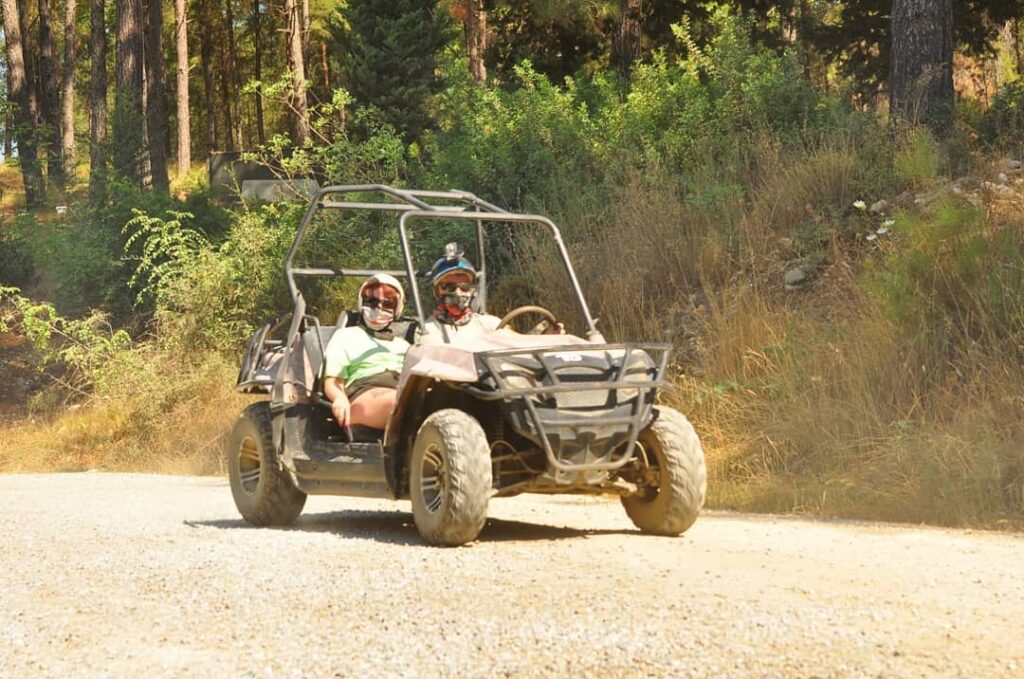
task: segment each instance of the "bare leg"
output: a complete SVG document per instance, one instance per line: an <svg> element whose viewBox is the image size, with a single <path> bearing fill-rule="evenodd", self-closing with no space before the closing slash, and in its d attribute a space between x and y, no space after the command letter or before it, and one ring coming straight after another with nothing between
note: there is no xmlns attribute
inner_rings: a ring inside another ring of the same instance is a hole
<svg viewBox="0 0 1024 679"><path fill-rule="evenodd" d="M350 424L367 426L376 429L385 429L396 402L396 389L384 387L376 387L363 392L351 401L351 408L349 418Z"/></svg>

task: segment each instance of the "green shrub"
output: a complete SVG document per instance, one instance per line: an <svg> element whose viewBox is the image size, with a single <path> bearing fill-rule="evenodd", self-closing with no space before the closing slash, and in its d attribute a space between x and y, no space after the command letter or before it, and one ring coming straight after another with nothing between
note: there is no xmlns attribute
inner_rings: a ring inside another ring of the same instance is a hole
<svg viewBox="0 0 1024 679"><path fill-rule="evenodd" d="M894 164L897 178L913 186L920 186L936 179L939 175L942 165L942 150L930 132L923 128L915 128L909 134L896 153Z"/></svg>
<svg viewBox="0 0 1024 679"><path fill-rule="evenodd" d="M906 248L888 255L868 276L869 288L895 323L920 345L937 354L943 365L958 353L981 347L1017 355L1017 360L1023 359L1024 316L1018 301L1024 297L1024 273L1018 260L1024 244L1024 223L993 225L979 207L947 201L921 216L898 214L895 227L905 240Z"/></svg>
<svg viewBox="0 0 1024 679"><path fill-rule="evenodd" d="M1018 151L1024 138L1024 84L1020 81L1014 81L1002 86L993 98L991 106L982 117L981 124L981 130L984 140L991 144L1017 145Z"/></svg>
<svg viewBox="0 0 1024 679"><path fill-rule="evenodd" d="M35 271L27 252L23 236L19 232L0 223L0 286L7 285L11 286L24 287L35 277Z"/></svg>

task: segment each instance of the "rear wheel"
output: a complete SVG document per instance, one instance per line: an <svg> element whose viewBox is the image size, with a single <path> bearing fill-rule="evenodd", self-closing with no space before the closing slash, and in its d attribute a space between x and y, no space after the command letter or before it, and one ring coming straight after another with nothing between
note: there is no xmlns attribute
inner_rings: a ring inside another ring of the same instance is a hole
<svg viewBox="0 0 1024 679"><path fill-rule="evenodd" d="M492 482L490 452L484 431L476 419L460 410L446 409L435 412L426 418L417 433L410 462L410 491L413 514L418 531L428 543L457 547L477 538L486 520Z"/></svg>
<svg viewBox="0 0 1024 679"><path fill-rule="evenodd" d="M641 470L640 494L621 498L628 516L641 531L661 535L679 535L688 529L696 520L705 500L707 472L703 452L698 438L690 422L677 410L658 406L655 420L640 434L636 453Z"/></svg>
<svg viewBox="0 0 1024 679"><path fill-rule="evenodd" d="M232 432L228 450L228 465L231 490L237 508L246 521L257 526L278 526L290 524L300 515L306 500L306 494L296 488L288 474L279 467L273 444L272 430L268 403L261 402L250 405L243 411Z"/></svg>

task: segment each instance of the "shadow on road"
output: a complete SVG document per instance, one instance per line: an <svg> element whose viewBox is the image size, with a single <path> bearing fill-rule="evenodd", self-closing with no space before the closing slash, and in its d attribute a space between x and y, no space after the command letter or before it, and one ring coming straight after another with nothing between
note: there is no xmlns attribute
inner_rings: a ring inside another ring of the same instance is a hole
<svg viewBox="0 0 1024 679"><path fill-rule="evenodd" d="M417 545L423 542L417 531L411 514L397 511L372 511L350 510L303 515L291 526L275 529L281 530L307 532L327 532L348 538L373 540L384 543ZM489 518L479 538L480 542L503 542L557 540L602 535L631 534L637 531L610 529L584 529L537 524L493 518ZM184 521L190 527L209 527L221 529L253 529L250 525L241 519L204 521Z"/></svg>

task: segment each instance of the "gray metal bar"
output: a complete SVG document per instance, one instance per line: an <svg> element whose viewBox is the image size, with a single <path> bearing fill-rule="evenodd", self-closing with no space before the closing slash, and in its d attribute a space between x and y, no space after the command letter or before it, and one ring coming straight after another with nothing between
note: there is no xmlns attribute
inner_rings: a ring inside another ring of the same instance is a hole
<svg viewBox="0 0 1024 679"><path fill-rule="evenodd" d="M508 211L484 200L469 192L453 189L452 192L480 207L496 213L508 213Z"/></svg>
<svg viewBox="0 0 1024 679"><path fill-rule="evenodd" d="M407 271L403 270L389 270L385 271L370 269L321 268L294 268L291 270L293 275L309 277L359 276L369 276L374 274L385 273L395 276L407 276Z"/></svg>
<svg viewBox="0 0 1024 679"><path fill-rule="evenodd" d="M420 209L418 206L398 203L370 203L339 201L320 201L320 207L327 209L356 209L386 211L402 211Z"/></svg>
<svg viewBox="0 0 1024 679"><path fill-rule="evenodd" d="M484 239L485 235L482 221L477 220L476 225L478 269L478 289L477 294L479 301L478 305L481 312L486 313L487 309L487 280L486 263Z"/></svg>
<svg viewBox="0 0 1024 679"><path fill-rule="evenodd" d="M432 209L432 206L418 199L413 195L408 192L385 185L379 184L368 184L364 185L334 185L323 188L317 195L316 202L320 201L327 195L341 193L368 193L377 192L396 197L421 209L428 210Z"/></svg>

